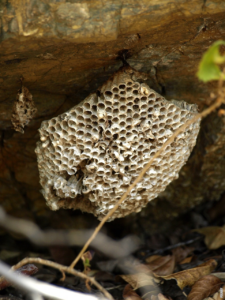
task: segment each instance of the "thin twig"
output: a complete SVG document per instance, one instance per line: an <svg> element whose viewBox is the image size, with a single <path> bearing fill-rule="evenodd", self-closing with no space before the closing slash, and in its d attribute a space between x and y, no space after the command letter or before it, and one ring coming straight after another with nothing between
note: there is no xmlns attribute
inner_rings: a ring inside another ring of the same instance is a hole
<svg viewBox="0 0 225 300"><path fill-rule="evenodd" d="M206 117L208 115L222 104L224 100L223 97L219 96L215 102L209 107L203 111L204 112L199 113L189 120L174 132L173 134L163 145L155 154L150 160L146 166L144 167L139 175L135 180L129 187L127 190L120 199L115 205L102 220L96 228L92 235L83 247L79 254L69 267L73 268L75 268L74 267L80 259L83 254L87 249L90 244L96 236L101 229L105 223L113 214L117 209L122 202L124 201L131 191L142 179L145 174L152 164L155 159L161 155L165 148L173 142L175 138L189 126L195 122L199 119Z"/></svg>
<svg viewBox="0 0 225 300"><path fill-rule="evenodd" d="M4 263L0 260L0 274L3 274L6 279L16 286L21 290L33 300L43 300L43 296L48 299L61 300L100 300L96 296L75 291L72 291L68 289L50 284L48 283L42 282L38 280L12 271L9 266Z"/></svg>
<svg viewBox="0 0 225 300"><path fill-rule="evenodd" d="M83 273L75 270L71 268L54 262L40 258L25 258L11 268L12 270L16 270L29 263L35 263L48 266L58 270L61 272L65 272L89 281L98 288L98 290L102 292L107 299L113 300L113 298L94 278L90 277Z"/></svg>

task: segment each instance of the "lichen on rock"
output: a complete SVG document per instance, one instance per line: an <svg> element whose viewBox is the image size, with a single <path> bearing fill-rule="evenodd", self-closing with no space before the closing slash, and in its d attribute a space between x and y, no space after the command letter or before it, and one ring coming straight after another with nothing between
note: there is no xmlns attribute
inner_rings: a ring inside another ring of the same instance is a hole
<svg viewBox="0 0 225 300"><path fill-rule="evenodd" d="M40 131L40 140L37 144L36 152L38 159L38 165L43 194L49 207L54 210L61 208L68 208L79 209L92 213L100 219L106 215L114 206L143 168L174 132L178 128L197 113L197 106L176 100L168 101L157 93L144 83L142 74L127 66L122 68L111 77L97 92L90 95L82 102L63 114L42 123ZM200 121L196 121L179 134L174 140L153 163L142 179L131 192L124 202L119 206L110 220L123 217L133 212L139 212L150 201L158 196L172 180L176 179L181 168L186 162L195 144L199 129Z"/></svg>

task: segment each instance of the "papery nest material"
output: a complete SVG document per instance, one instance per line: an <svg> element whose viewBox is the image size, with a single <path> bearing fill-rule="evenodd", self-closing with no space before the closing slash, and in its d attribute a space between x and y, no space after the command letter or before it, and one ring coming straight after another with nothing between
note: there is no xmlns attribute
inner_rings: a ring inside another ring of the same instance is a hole
<svg viewBox="0 0 225 300"><path fill-rule="evenodd" d="M128 66L122 68L117 72L99 89L98 93L92 93L83 101L66 112L59 116L43 122L40 129L40 140L37 144L36 150L42 191L49 207L54 211L60 208L77 209L92 213L101 220L114 206L150 159L172 135L176 129L197 114L197 106L181 101L172 100L168 101L144 83L140 83L139 78L143 82L143 75ZM200 120L189 126L181 133L174 140L153 163L142 179L131 192L124 202L119 206L110 220L123 217L133 212L138 212L163 191L170 182L177 178L181 168L186 162L195 144L200 125Z"/></svg>

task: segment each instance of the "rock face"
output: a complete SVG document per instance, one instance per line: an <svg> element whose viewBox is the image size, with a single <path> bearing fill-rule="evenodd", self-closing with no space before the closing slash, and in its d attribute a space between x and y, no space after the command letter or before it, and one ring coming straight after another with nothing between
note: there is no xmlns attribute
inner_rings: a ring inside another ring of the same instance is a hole
<svg viewBox="0 0 225 300"><path fill-rule="evenodd" d="M148 74L147 85L168 99L182 99L189 103L197 104L201 111L206 105L209 95L217 86L213 83L207 84L200 83L195 76L198 64L203 53L215 40L223 39L225 31L225 2L217 0L208 1L159 1L155 0L138 2L129 1L89 1L83 2L67 1L24 1L13 0L0 2L1 37L0 52L1 73L0 78L1 86L0 90L1 166L0 178L1 182L0 202L8 212L15 215L48 220L43 223L61 227L75 225L72 217L66 216L69 220L65 226L61 216L67 212L52 212L46 207L44 198L40 193L36 156L34 152L35 146L39 138L38 131L42 121L58 116L80 102L100 86L121 66L121 62L116 59L120 51L127 52L128 62L133 67ZM197 144L189 161L182 169L179 176L160 196L154 205L150 205L139 214L140 218L160 223L165 217L175 216L201 202L219 199L224 190L225 157L224 152L224 120L215 113L203 121ZM38 110L23 134L14 131L10 120L14 103L20 84L21 75L24 79L24 84L33 96L33 100Z"/></svg>

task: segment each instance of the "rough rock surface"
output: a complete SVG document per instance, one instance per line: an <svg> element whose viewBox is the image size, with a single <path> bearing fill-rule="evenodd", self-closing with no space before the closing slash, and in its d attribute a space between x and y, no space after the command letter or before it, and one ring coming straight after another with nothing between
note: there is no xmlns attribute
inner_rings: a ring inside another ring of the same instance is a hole
<svg viewBox="0 0 225 300"><path fill-rule="evenodd" d="M160 1L155 0L138 2L130 1L89 1L78 3L74 1L33 1L3 0L0 4L1 39L0 48L0 62L1 66L0 83L1 170L0 175L1 184L0 201L7 211L15 215L36 218L40 223L53 225L57 227L78 226L79 220L86 220L83 215L77 214L75 219L68 211L51 212L46 206L44 198L40 193L36 156L34 151L38 136L38 129L42 121L56 116L66 111L78 103L104 83L122 64L116 58L120 50L128 50L129 64L136 69L148 73L149 77L147 84L168 99L182 99L189 103L196 103L201 111L206 106L209 95L216 87L215 83L204 84L198 81L195 75L199 61L204 51L216 40L224 38L225 32L225 2L218 0L196 1ZM200 202L219 199L224 190L225 157L224 152L224 121L215 113L203 121L197 144L191 157L180 173L179 179L175 180L160 197L158 201L154 201L138 215L141 220L148 220L157 227L165 218L177 215ZM31 93L38 111L23 135L12 130L11 119L13 105L19 87L21 74L25 79L24 83ZM63 222L63 216L67 216L67 223Z"/></svg>

